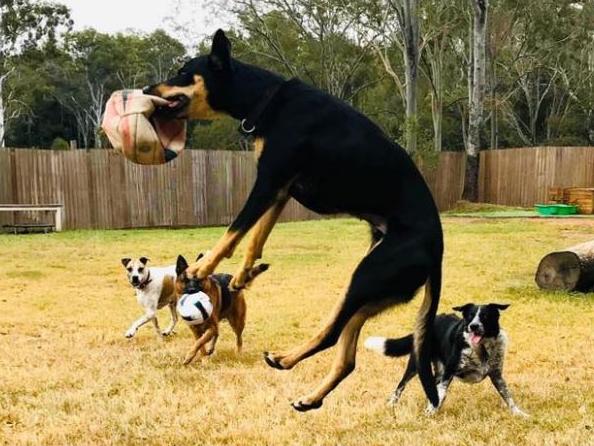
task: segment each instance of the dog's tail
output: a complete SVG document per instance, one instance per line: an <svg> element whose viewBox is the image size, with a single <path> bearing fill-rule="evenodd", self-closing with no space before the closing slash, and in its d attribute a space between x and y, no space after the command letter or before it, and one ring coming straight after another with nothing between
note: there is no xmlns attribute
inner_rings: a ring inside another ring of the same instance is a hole
<svg viewBox="0 0 594 446"><path fill-rule="evenodd" d="M270 265L265 263L261 263L261 264L254 266L248 273L245 283L244 287L248 287L257 276L268 270Z"/></svg>
<svg viewBox="0 0 594 446"><path fill-rule="evenodd" d="M425 292L424 299L417 315L417 319L413 338L414 350L417 368L422 385L427 397L434 407L437 407L439 400L431 366L431 348L432 328L435 320L440 298L442 276L441 263L433 268L425 285Z"/></svg>
<svg viewBox="0 0 594 446"><path fill-rule="evenodd" d="M375 337L377 336L369 337L365 340L364 347L368 349L390 357L398 357L410 354L413 350L413 346L414 342L412 333L404 337L396 339L395 338Z"/></svg>

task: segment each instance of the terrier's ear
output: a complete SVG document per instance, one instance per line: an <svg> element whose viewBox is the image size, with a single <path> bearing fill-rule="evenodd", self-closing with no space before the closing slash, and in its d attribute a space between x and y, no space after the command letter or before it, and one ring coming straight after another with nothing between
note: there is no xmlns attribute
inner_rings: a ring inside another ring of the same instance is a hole
<svg viewBox="0 0 594 446"><path fill-rule="evenodd" d="M179 255L176 262L176 272L177 276L180 276L188 267L189 266L185 258L181 255Z"/></svg>
<svg viewBox="0 0 594 446"><path fill-rule="evenodd" d="M131 260L131 258L122 258L121 261L122 264L125 268Z"/></svg>
<svg viewBox="0 0 594 446"><path fill-rule="evenodd" d="M143 265L146 265L147 263L150 259L146 257L140 257L139 260Z"/></svg>

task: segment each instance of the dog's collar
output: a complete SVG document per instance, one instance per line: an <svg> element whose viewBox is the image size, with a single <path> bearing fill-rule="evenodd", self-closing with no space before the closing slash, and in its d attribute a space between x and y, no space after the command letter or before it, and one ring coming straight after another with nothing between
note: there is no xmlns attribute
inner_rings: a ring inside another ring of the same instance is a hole
<svg viewBox="0 0 594 446"><path fill-rule="evenodd" d="M282 87L291 81L291 80L279 83L266 90L261 99L253 110L248 114L246 118L242 119L238 128L239 133L244 137L248 137L252 135L256 129L256 123Z"/></svg>
<svg viewBox="0 0 594 446"><path fill-rule="evenodd" d="M146 288L146 287L152 280L150 276L150 269L147 276L147 277L145 281L140 283L136 288L142 290Z"/></svg>

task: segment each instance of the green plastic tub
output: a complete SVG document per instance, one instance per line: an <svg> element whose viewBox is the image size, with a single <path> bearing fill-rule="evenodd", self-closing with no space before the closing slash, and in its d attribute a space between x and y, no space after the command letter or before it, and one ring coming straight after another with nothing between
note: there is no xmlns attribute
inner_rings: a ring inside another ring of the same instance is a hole
<svg viewBox="0 0 594 446"><path fill-rule="evenodd" d="M572 215L577 213L577 206L573 205L561 204L536 204L535 207L537 211L540 215Z"/></svg>

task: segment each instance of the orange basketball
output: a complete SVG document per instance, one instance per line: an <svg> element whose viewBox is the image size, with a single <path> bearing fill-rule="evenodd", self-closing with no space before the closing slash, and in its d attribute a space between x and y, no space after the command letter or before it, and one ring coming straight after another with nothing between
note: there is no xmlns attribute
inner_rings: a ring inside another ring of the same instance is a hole
<svg viewBox="0 0 594 446"><path fill-rule="evenodd" d="M178 119L164 119L153 115L158 107L167 105L168 101L162 98L143 94L141 90L119 90L112 94L107 103L102 123L102 127L114 148L122 152L127 159L136 163L147 165L163 164L177 157L180 152L184 149L186 140L186 121Z"/></svg>

